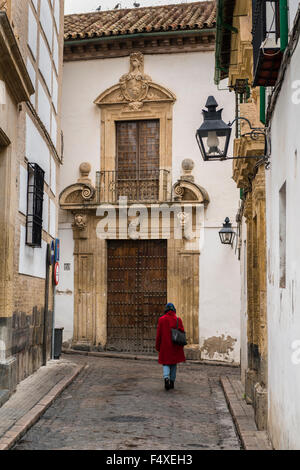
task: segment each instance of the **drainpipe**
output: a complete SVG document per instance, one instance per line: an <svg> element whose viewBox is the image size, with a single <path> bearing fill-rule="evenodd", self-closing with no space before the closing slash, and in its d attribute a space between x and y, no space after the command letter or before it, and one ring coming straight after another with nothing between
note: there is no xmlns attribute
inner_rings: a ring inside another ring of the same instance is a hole
<svg viewBox="0 0 300 470"><path fill-rule="evenodd" d="M284 51L287 46L288 42L288 9L287 0L279 0L280 23L280 47L281 51Z"/></svg>

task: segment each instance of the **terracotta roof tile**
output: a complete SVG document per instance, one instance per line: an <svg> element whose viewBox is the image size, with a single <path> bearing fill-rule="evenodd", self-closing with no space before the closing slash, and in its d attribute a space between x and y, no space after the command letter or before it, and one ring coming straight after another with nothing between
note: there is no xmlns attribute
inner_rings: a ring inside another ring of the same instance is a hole
<svg viewBox="0 0 300 470"><path fill-rule="evenodd" d="M65 15L65 39L80 39L105 36L119 36L129 34L185 30L194 29L211 29L215 27L216 19L216 6L215 1L204 1L191 3L129 9L115 10L82 14Z"/></svg>

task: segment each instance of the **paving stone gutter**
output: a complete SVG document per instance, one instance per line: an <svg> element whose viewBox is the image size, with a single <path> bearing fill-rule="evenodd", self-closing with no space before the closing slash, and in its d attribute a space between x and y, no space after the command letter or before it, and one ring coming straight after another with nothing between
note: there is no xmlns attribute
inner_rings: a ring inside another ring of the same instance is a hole
<svg viewBox="0 0 300 470"><path fill-rule="evenodd" d="M220 380L230 412L232 416L244 450L273 450L270 440L266 431L259 431L255 423L253 406L247 404L243 397L244 392L241 381L235 378L226 376L222 376Z"/></svg>
<svg viewBox="0 0 300 470"><path fill-rule="evenodd" d="M19 384L16 391L4 405L0 409L0 450L10 450L19 440L39 419L51 405L54 401L73 381L83 369L85 365L80 365L64 360L58 361L50 361L46 366L41 368L35 373L23 381Z"/></svg>

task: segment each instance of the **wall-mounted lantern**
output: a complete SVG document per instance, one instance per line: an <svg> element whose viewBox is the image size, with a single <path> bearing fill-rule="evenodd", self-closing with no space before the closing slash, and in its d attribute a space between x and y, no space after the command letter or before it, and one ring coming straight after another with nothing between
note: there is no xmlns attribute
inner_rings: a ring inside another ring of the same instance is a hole
<svg viewBox="0 0 300 470"><path fill-rule="evenodd" d="M223 225L223 227L219 232L220 239L222 244L229 245L231 245L232 246L236 233L234 232L232 228L232 223L231 225L230 220L227 216Z"/></svg>
<svg viewBox="0 0 300 470"><path fill-rule="evenodd" d="M209 96L206 103L207 111L203 110L204 121L196 133L196 137L202 156L205 161L226 159L232 128L222 120L222 109L216 110L218 104L213 96Z"/></svg>
<svg viewBox="0 0 300 470"><path fill-rule="evenodd" d="M244 159L253 158L263 160L268 166L268 158L266 157L267 149L267 143L266 132L264 128L258 128L252 127L250 121L246 118L242 117L238 117L227 124L222 120L222 113L223 109L217 110L218 104L213 96L209 96L206 103L207 111L203 109L203 115L204 119L202 124L196 132L196 139L202 156L205 161L218 161L236 159ZM264 155L256 156L243 156L229 157L227 156L233 123L239 120L244 120L249 124L250 131L240 136L243 137L248 136L253 140L257 140L260 136L264 136L265 142L265 150Z"/></svg>

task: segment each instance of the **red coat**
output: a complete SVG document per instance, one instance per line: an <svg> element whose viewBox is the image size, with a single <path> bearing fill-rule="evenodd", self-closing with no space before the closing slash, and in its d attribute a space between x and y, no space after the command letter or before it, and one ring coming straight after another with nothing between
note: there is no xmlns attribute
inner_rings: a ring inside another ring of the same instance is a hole
<svg viewBox="0 0 300 470"><path fill-rule="evenodd" d="M177 324L177 317L174 311L170 311L166 313L166 314L159 318L157 330L156 343L156 349L159 353L159 357L158 361L160 364L167 365L176 364L181 362L185 362L185 357L183 347L173 343L171 337L171 328L176 328ZM179 330L184 331L182 320L179 317L178 328Z"/></svg>

